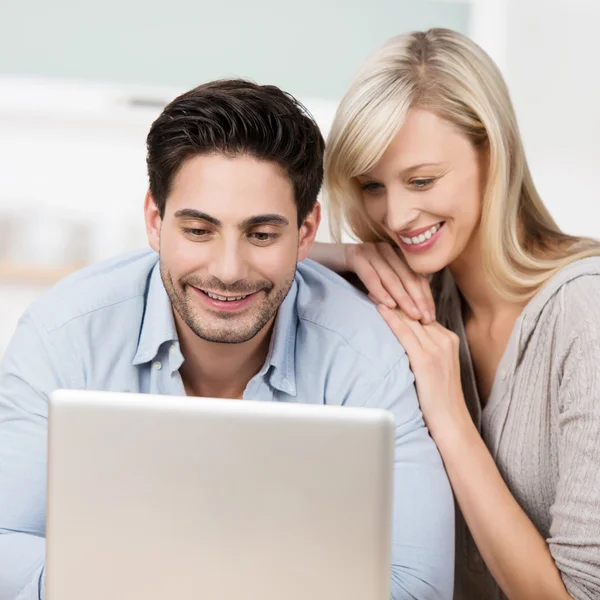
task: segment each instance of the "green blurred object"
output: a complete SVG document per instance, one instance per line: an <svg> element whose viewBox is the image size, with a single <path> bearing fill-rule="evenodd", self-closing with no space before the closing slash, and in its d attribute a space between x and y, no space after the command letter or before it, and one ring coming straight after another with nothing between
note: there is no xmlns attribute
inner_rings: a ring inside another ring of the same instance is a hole
<svg viewBox="0 0 600 600"><path fill-rule="evenodd" d="M249 77L260 83L272 83L298 96L338 99L343 95L355 70L367 55L388 37L410 30L441 26L467 33L471 8L468 2L413 0L306 0L302 3L278 0L211 2L200 0L107 0L100 2L73 0L29 0L1 0L0 5L0 75L35 76L106 82L166 85L186 89L207 80L235 76Z"/></svg>

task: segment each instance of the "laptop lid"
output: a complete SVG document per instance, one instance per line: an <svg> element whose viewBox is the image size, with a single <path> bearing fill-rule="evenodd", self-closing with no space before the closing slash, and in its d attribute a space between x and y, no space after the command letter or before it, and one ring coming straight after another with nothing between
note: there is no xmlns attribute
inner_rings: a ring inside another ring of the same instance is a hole
<svg viewBox="0 0 600 600"><path fill-rule="evenodd" d="M48 474L46 600L163 600L167 598L207 600L389 600L394 422L391 414L383 410L286 403L193 398L69 390L55 392L50 399Z"/></svg>

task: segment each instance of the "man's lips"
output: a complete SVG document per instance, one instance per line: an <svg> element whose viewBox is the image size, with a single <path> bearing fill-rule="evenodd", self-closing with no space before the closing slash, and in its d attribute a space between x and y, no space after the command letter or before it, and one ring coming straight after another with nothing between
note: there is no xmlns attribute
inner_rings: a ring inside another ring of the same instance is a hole
<svg viewBox="0 0 600 600"><path fill-rule="evenodd" d="M254 300L261 290L245 295L227 295L216 294L212 292L203 290L193 286L189 286L195 291L202 301L210 307L222 311L234 311L243 309L249 306ZM227 298L224 300L221 298Z"/></svg>
<svg viewBox="0 0 600 600"><path fill-rule="evenodd" d="M232 301L241 300L250 295L249 293L232 295L223 295L203 289L199 288L199 289L213 299L221 301Z"/></svg>

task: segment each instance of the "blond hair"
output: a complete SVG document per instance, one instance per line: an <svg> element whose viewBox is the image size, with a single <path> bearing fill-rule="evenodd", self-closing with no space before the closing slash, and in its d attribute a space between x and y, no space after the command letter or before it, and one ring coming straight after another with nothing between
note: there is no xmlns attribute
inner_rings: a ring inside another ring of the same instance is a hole
<svg viewBox="0 0 600 600"><path fill-rule="evenodd" d="M600 243L592 239L569 236L561 231L544 205L535 187L529 170L509 93L499 69L485 52L465 35L449 30L436 28L423 32L413 32L390 39L371 55L360 68L336 113L327 144L325 163L325 182L333 238L340 240L344 226L360 241L389 240L383 230L367 216L355 178L373 168L400 129L410 109L418 107L432 111L458 128L477 146L487 143L490 159L482 207L481 230L483 265L493 288L507 299L519 301L530 299L545 281L564 266L581 258L600 255Z"/></svg>

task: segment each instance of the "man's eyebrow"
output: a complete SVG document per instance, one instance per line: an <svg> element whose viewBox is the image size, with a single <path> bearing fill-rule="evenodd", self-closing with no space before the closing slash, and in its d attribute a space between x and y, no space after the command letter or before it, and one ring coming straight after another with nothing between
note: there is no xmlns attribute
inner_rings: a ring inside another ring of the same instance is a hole
<svg viewBox="0 0 600 600"><path fill-rule="evenodd" d="M250 217L241 222L239 226L240 229L245 229L254 226L264 224L269 224L274 225L285 226L289 225L289 221L284 217L280 215L276 214L264 214Z"/></svg>
<svg viewBox="0 0 600 600"><path fill-rule="evenodd" d="M270 224L282 226L288 226L290 221L281 215L275 214L264 214L250 217L246 219L239 224L239 229L245 229L254 226L264 224ZM209 214L193 209L181 209L175 213L175 218L190 218L203 220L218 227L222 227L222 222Z"/></svg>
<svg viewBox="0 0 600 600"><path fill-rule="evenodd" d="M203 220L214 225L218 227L222 226L222 222L206 213L193 209L182 209L178 211L173 215L177 218L190 218Z"/></svg>

